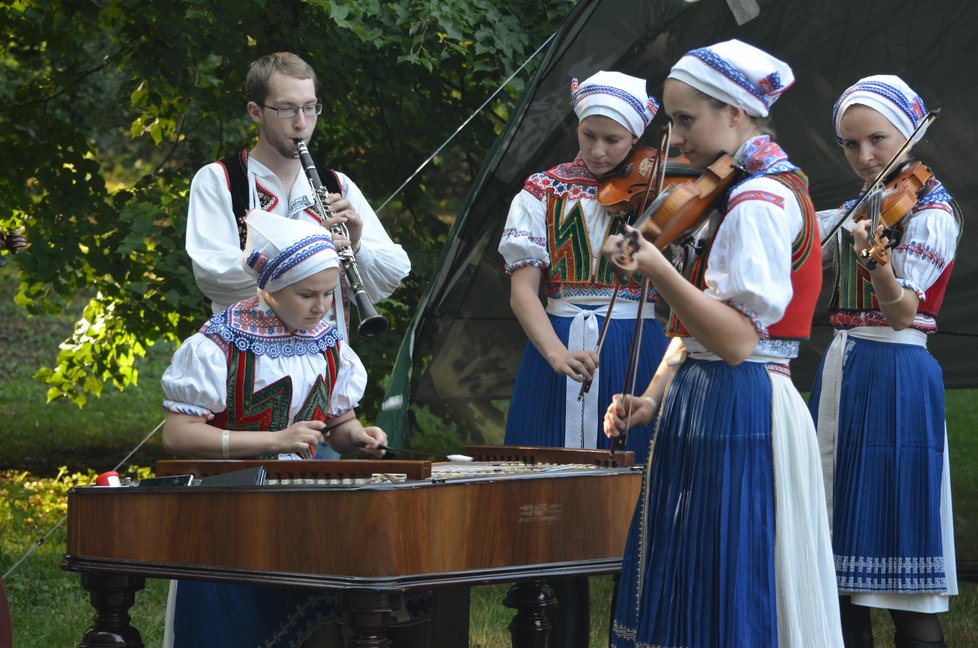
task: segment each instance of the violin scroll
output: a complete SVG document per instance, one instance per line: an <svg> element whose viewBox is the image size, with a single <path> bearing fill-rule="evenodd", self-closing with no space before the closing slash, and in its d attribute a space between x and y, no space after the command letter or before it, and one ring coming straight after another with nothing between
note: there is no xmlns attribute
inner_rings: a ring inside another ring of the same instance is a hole
<svg viewBox="0 0 978 648"><path fill-rule="evenodd" d="M899 234L895 233L893 229L885 226L881 223L878 227L875 239L871 239L872 243L869 247L860 252L860 257L865 263L867 268L872 270L880 266L885 266L890 262L891 256L890 250L898 244L899 240Z"/></svg>

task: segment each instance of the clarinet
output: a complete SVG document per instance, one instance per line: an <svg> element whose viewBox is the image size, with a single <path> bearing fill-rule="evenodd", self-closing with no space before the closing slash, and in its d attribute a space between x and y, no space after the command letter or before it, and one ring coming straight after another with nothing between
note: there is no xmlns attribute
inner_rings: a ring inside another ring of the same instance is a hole
<svg viewBox="0 0 978 648"><path fill-rule="evenodd" d="M337 253L346 275L359 316L360 322L357 330L360 335L366 337L374 336L386 330L388 326L388 320L377 312L366 293L363 280L352 247L345 247ZM330 210L326 201L330 191L322 184L320 177L306 145L302 140L296 140L296 147L301 164L313 189L314 206L320 218L324 221L330 217ZM331 233L349 239L348 229L344 223L337 223L330 226Z"/></svg>

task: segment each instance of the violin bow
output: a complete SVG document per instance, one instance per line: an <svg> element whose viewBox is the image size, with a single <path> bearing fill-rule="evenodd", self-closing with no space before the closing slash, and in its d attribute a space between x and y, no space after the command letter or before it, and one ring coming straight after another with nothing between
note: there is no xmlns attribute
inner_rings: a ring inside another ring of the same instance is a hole
<svg viewBox="0 0 978 648"><path fill-rule="evenodd" d="M856 201L833 225L825 236L821 240L819 244L823 245L833 237L852 214L859 210L867 200L873 189L879 187L884 179L891 173L896 166L896 162L913 146L923 137L926 131L940 113L941 108L937 108L927 113L905 142L877 175L875 179L862 190Z"/></svg>
<svg viewBox="0 0 978 648"><path fill-rule="evenodd" d="M643 277L638 308L626 372L621 394L633 396L637 377L643 332L644 314L650 283L649 278ZM671 141L671 123L667 123L660 144L659 166L651 176L658 176L657 197L653 204L657 202L662 193L666 175L668 153ZM610 449L611 457L620 448L624 448L631 419L633 400L629 400L629 405L626 415L625 430L613 439ZM646 214L645 204L639 214Z"/></svg>
<svg viewBox="0 0 978 648"><path fill-rule="evenodd" d="M668 149L671 141L671 124L668 124L660 141L660 145L656 168L654 172L650 174L648 185L645 192L639 214L645 211L653 182L658 178L657 191L661 192L665 179L667 164ZM604 321L601 328L594 352L599 355L606 336L612 313L621 287L629 281L616 276L616 282ZM589 391L593 381L584 378L578 396L578 401L582 401ZM640 307L644 307L644 297L640 302ZM646 281L643 293L647 291Z"/></svg>
<svg viewBox="0 0 978 648"><path fill-rule="evenodd" d="M649 279L643 278L639 303L639 310L636 318L625 376L622 388L622 395L634 395L635 384L637 380L638 364L641 348L641 341L643 336L644 308L647 302L647 296L650 283ZM624 448L627 438L627 433L629 428L633 401L630 400L626 418L625 429L611 441L610 453L613 458L617 450Z"/></svg>

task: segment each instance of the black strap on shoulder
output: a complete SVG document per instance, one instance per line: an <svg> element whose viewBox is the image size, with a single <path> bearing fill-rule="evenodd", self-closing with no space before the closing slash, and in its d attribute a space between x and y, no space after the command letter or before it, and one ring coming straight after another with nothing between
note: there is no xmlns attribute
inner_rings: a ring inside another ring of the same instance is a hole
<svg viewBox="0 0 978 648"><path fill-rule="evenodd" d="M236 219L239 236L239 243L242 250L245 246L247 231L244 220L248 208L249 194L247 179L247 148L237 153L231 154L217 162L225 168L232 202L232 209Z"/></svg>
<svg viewBox="0 0 978 648"><path fill-rule="evenodd" d="M318 166L319 169L326 168L328 173L321 173L321 181L330 193L338 193L342 195L342 191L337 174L335 170L320 166Z"/></svg>
<svg viewBox="0 0 978 648"><path fill-rule="evenodd" d="M239 152L227 156L218 161L225 169L232 201L232 209L236 219L240 246L243 251L246 242L247 230L244 220L249 207L249 191L247 175L248 150L244 149ZM329 192L343 194L336 171L328 168L326 173L320 173L321 180Z"/></svg>

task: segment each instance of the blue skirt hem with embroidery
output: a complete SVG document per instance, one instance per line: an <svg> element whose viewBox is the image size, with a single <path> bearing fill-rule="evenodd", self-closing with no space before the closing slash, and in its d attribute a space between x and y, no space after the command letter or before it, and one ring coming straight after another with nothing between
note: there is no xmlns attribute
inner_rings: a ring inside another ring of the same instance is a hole
<svg viewBox="0 0 978 648"><path fill-rule="evenodd" d="M945 443L945 415L942 370L925 347L849 337L843 368L834 469L832 525L832 538L839 589L852 592L943 593L947 588L941 530L941 488ZM819 367L809 404L813 417L818 415L823 367Z"/></svg>

